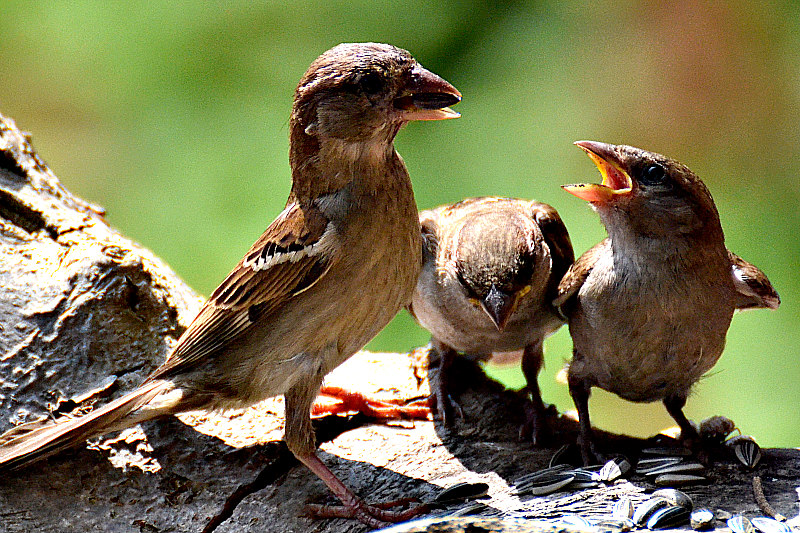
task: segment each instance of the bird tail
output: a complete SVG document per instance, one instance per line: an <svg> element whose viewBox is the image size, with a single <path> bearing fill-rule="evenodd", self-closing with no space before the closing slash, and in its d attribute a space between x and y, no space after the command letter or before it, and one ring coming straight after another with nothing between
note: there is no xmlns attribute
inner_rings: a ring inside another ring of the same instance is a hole
<svg viewBox="0 0 800 533"><path fill-rule="evenodd" d="M65 449L75 446L92 437L133 426L140 422L173 412L167 407L138 410L157 396L172 389L173 385L167 381L156 380L147 382L128 394L84 416L22 425L12 429L0 436L0 472L17 469Z"/></svg>

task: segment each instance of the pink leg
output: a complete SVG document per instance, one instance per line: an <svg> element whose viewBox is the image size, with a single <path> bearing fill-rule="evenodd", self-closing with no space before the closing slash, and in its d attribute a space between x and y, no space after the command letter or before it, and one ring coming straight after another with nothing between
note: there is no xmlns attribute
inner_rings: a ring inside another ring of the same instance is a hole
<svg viewBox="0 0 800 533"><path fill-rule="evenodd" d="M424 504L418 505L402 511L391 511L386 508L407 504L413 500L407 498L391 502L375 505L368 505L343 484L336 476L314 453L302 455L296 457L321 479L343 504L343 506L332 506L314 505L308 506L310 513L317 518L354 518L371 527L376 528L384 527L388 523L405 521L429 511L428 506Z"/></svg>

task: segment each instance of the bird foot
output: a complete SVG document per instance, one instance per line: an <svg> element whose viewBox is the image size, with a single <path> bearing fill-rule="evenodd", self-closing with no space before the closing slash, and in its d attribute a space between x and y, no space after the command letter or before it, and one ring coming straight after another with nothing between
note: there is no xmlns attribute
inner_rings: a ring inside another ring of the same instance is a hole
<svg viewBox="0 0 800 533"><path fill-rule="evenodd" d="M445 388L437 387L434 393L430 394L429 401L432 411L438 414L442 421L442 424L447 428L452 428L455 424L455 418L464 419L464 413L460 403L453 398Z"/></svg>
<svg viewBox="0 0 800 533"><path fill-rule="evenodd" d="M428 504L418 504L401 511L389 510L395 507L405 506L420 501L413 498L403 498L394 501L372 504L368 504L359 499L348 506L344 505L340 506L313 504L306 505L306 511L309 516L316 519L327 518L335 518L356 519L373 528L380 528L392 523L406 521L430 511Z"/></svg>
<svg viewBox="0 0 800 533"><path fill-rule="evenodd" d="M312 416L321 416L329 414L338 414L350 412L359 412L371 418L383 420L431 420L431 409L427 398L410 402L402 399L395 399L381 400L369 397L359 392L349 391L341 387L323 386L320 390L320 395L336 400L332 403L316 401L312 408Z"/></svg>
<svg viewBox="0 0 800 533"><path fill-rule="evenodd" d="M530 441L534 446L538 446L542 445L552 437L551 429L547 421L547 417L555 412L555 406L550 405L546 408L542 406L538 408L533 402L527 402L524 407L525 411L525 420L521 425L519 429L519 437L521 441Z"/></svg>

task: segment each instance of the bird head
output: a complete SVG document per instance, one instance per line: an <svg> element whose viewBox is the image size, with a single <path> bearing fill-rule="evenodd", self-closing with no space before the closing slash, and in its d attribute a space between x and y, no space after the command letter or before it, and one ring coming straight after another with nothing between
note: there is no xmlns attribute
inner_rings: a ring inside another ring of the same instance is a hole
<svg viewBox="0 0 800 533"><path fill-rule="evenodd" d="M597 210L610 232L612 227L632 229L635 233L653 237L701 233L721 233L718 213L710 193L699 177L683 164L662 155L625 145L615 145L593 141L579 141L574 143L585 151L597 166L602 176L602 184L579 184L563 186L564 190L589 202Z"/></svg>
<svg viewBox="0 0 800 533"><path fill-rule="evenodd" d="M454 259L457 278L471 304L482 309L498 330L502 332L524 296L531 291L538 256L535 242L540 233L535 223L523 213L502 213L503 199L497 199L498 209L485 211L466 220L457 235L458 243Z"/></svg>
<svg viewBox="0 0 800 533"><path fill-rule="evenodd" d="M374 140L390 143L402 125L413 120L436 120L459 117L448 107L461 101L461 94L448 82L424 68L406 51L390 45L374 43L348 43L338 45L319 56L310 66L297 87L292 117L293 126L298 127L307 135L351 142L368 142Z"/></svg>

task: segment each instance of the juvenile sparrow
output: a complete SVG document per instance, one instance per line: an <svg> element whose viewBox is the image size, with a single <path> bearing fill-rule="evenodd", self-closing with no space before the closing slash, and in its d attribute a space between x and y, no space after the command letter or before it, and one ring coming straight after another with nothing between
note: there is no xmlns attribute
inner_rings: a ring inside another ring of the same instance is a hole
<svg viewBox="0 0 800 533"><path fill-rule="evenodd" d="M145 420L189 410L235 408L250 405L268 397L283 394L286 400L285 442L296 457L322 479L353 515L373 527L417 514L417 509L396 513L367 505L353 493L317 458L309 410L325 375L365 345L411 298L422 262L418 215L407 169L392 145L394 137L407 121L448 119L459 116L447 107L460 101L462 95L446 81L423 68L407 51L384 44L340 44L316 58L298 84L290 120L291 192L285 208L211 296L167 359L139 388L88 415L20 436L0 448L0 469L16 468L93 436L134 425Z"/></svg>
<svg viewBox="0 0 800 533"><path fill-rule="evenodd" d="M450 383L448 371L458 352L486 360L498 352L522 351L522 366L532 400L521 432L535 442L540 438L544 421L544 408L537 380L543 357L543 340L565 323L550 304L556 294L558 283L575 258L566 228L555 209L544 203L505 198L485 197L469 199L420 213L424 244L422 271L409 309L421 325L432 334L432 348L439 354L439 374L433 388L433 397L445 425L452 425L455 403L449 393Z"/></svg>
<svg viewBox="0 0 800 533"><path fill-rule="evenodd" d="M592 460L591 426L588 411L590 388L596 386L634 402L662 401L681 429L681 439L690 446L698 444L698 434L682 411L691 388L718 360L724 348L726 334L735 310L756 307L778 308L780 299L763 273L726 249L717 209L707 188L692 171L675 160L636 148L581 140L576 143L596 163L603 178L602 183L563 186L566 191L591 203L607 230L609 237L579 257L561 281L554 304L567 316L575 353L568 369L569 388L579 414L582 458L586 464Z"/></svg>

